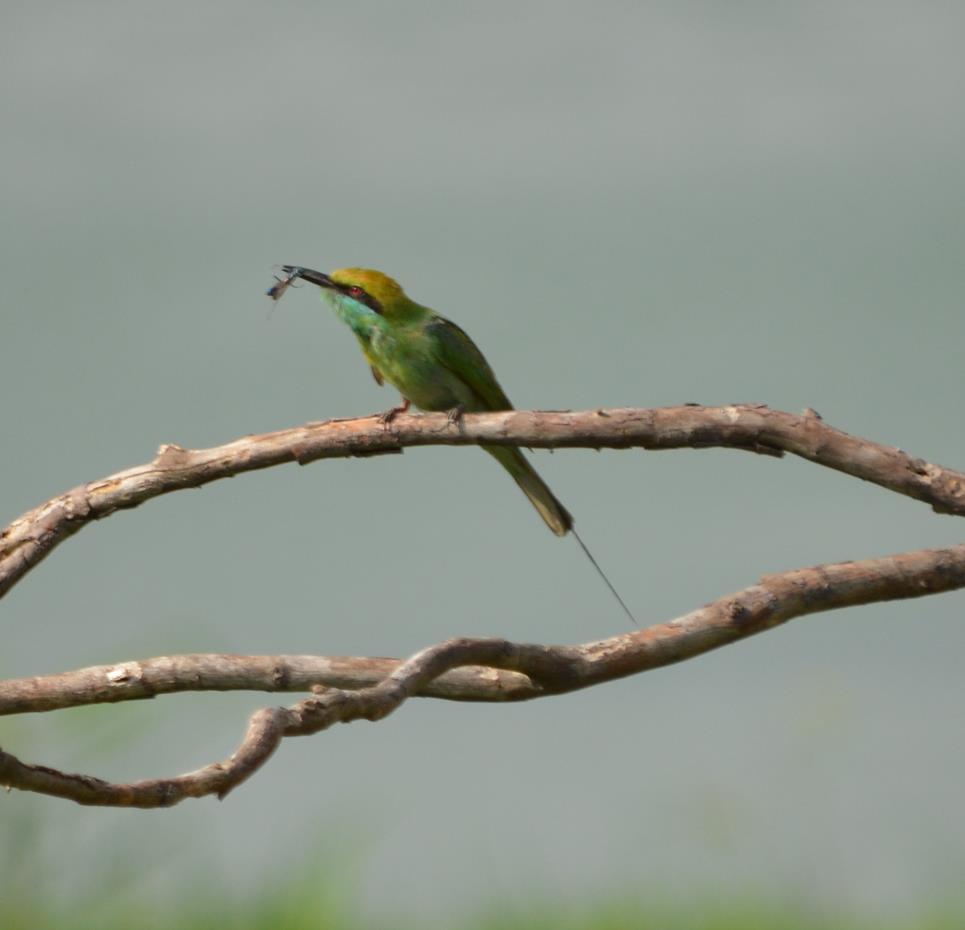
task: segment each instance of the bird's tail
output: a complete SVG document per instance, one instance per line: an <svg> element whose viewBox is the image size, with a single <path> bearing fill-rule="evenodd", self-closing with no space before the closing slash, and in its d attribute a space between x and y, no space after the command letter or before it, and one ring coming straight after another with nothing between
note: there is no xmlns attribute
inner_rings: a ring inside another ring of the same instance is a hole
<svg viewBox="0 0 965 930"><path fill-rule="evenodd" d="M573 526L573 518L552 492L519 449L513 447L483 446L483 448L503 465L529 499L552 532L560 537L566 535Z"/></svg>
<svg viewBox="0 0 965 930"><path fill-rule="evenodd" d="M623 610L635 626L638 626L636 619L573 526L574 521L571 515L551 491L519 449L511 447L481 446L502 464L527 496L547 525L557 536L564 536L571 531L588 559L612 593Z"/></svg>

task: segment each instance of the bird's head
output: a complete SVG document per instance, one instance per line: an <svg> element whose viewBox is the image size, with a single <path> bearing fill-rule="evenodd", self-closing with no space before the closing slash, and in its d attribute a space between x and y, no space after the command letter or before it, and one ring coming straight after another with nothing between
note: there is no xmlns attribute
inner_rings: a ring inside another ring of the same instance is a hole
<svg viewBox="0 0 965 930"><path fill-rule="evenodd" d="M320 286L326 299L333 305L358 304L388 319L404 317L413 304L407 297L399 284L389 276L377 270L361 268L343 268L327 274L296 266L284 266L284 271L292 277L297 277Z"/></svg>

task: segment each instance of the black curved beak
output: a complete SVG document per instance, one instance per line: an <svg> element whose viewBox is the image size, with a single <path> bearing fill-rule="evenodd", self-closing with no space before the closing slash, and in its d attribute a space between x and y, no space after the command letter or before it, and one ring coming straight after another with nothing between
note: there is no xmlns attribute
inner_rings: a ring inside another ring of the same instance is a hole
<svg viewBox="0 0 965 930"><path fill-rule="evenodd" d="M286 265L281 268L285 274L289 276L289 279L299 278L322 287L330 288L334 288L335 284L327 274L298 266L290 266Z"/></svg>
<svg viewBox="0 0 965 930"><path fill-rule="evenodd" d="M336 288L335 284L327 274L298 266L284 265L281 269L287 277L281 278L276 278L276 283L266 291L267 295L277 302L297 277L311 283L327 288Z"/></svg>

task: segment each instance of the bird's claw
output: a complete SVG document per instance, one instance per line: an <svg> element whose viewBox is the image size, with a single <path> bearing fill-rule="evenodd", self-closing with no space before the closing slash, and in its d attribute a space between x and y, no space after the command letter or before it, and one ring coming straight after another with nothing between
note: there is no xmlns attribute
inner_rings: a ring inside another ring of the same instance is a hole
<svg viewBox="0 0 965 930"><path fill-rule="evenodd" d="M387 427L398 415L407 412L412 403L407 399L403 399L403 403L397 406L390 408L379 415L379 419L383 426Z"/></svg>
<svg viewBox="0 0 965 930"><path fill-rule="evenodd" d="M461 427L464 414L466 412L464 404L459 404L447 411L447 421L449 426L456 426Z"/></svg>

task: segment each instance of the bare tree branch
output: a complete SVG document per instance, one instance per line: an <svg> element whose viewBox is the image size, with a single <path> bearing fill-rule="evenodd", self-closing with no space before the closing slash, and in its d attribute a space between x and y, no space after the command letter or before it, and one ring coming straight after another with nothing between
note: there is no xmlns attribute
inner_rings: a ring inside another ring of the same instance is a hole
<svg viewBox="0 0 965 930"><path fill-rule="evenodd" d="M813 567L767 576L752 586L667 623L578 647L517 644L501 639L454 639L425 649L405 661L383 658L197 655L165 657L88 668L57 675L0 682L0 714L38 712L99 703L142 699L180 691L220 690L313 691L313 696L287 707L257 710L237 751L227 759L177 777L120 784L25 763L0 749L0 784L99 806L168 807L188 797L224 796L263 765L285 737L313 734L338 722L382 719L411 696L487 702L526 700L571 691L684 660L806 614L862 604L934 594L965 587L965 544L862 561ZM400 416L387 425L377 418L338 420L240 439L221 447L191 451L167 444L152 462L72 489L18 518L0 534L0 596L58 545L90 522L168 492L291 461L397 452L410 445L481 443L538 447L645 448L724 447L780 456L786 451L930 504L938 512L965 516L965 474L912 458L900 450L850 436L825 425L813 410L797 416L758 405L709 408L690 405L653 410L624 409L571 412L510 412L468 415L455 424L444 414Z"/></svg>
<svg viewBox="0 0 965 930"><path fill-rule="evenodd" d="M159 695L191 691L258 691L284 693L308 692L316 685L355 690L378 683L397 669L402 661L394 658L296 655L264 655L189 654L151 658L89 667L59 674L0 681L0 716L51 711L94 704L149 699ZM494 702L523 700L543 694L526 675L514 672L471 667L452 670L429 683L419 695L449 700Z"/></svg>
<svg viewBox="0 0 965 930"><path fill-rule="evenodd" d="M89 523L121 509L129 509L162 494L293 461L303 464L325 458L396 453L408 446L486 444L550 448L565 447L662 449L724 447L778 455L788 452L930 504L938 512L965 516L965 474L916 459L900 450L851 436L825 424L812 410L799 415L775 411L761 405L740 405L712 408L689 405L662 409L618 409L577 412L538 412L516 411L467 415L455 424L444 414L402 415L386 425L377 417L330 421L238 439L225 445L203 450L187 450L175 445L163 445L153 461L77 487L24 514L0 533L0 597L60 543Z"/></svg>
<svg viewBox="0 0 965 930"><path fill-rule="evenodd" d="M314 734L338 722L382 719L415 694L467 700L524 699L563 693L684 660L807 614L862 604L929 595L965 587L965 544L942 549L922 550L876 559L825 565L766 576L752 586L667 623L581 646L520 645L501 639L454 639L422 650L407 660L282 657L192 656L92 668L57 676L0 683L0 707L7 713L139 698L175 691L209 689L297 690L315 682L316 695L287 707L257 710L237 751L227 759L177 777L121 784L23 763L0 749L0 784L70 799L82 804L149 808L171 806L186 798L214 794L222 798L264 764L285 737ZM327 688L323 682L338 682L339 687Z"/></svg>

